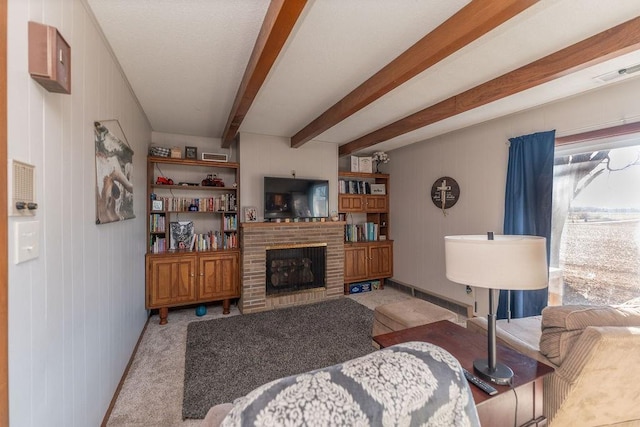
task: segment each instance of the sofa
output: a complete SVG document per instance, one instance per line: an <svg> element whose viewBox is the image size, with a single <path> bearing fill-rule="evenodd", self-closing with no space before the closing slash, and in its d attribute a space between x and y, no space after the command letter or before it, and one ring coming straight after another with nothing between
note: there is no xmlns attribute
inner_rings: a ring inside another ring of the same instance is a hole
<svg viewBox="0 0 640 427"><path fill-rule="evenodd" d="M640 358L640 304L636 303L619 306L558 306L545 308L540 316L510 320L498 320L496 330L497 342L554 367L555 371L544 378L544 405L543 412L551 426L596 426L611 425L640 426ZM487 319L478 317L469 319L466 324L469 329L486 334Z"/></svg>
<svg viewBox="0 0 640 427"><path fill-rule="evenodd" d="M279 379L259 387L234 402L217 405L209 410L201 425L208 427L256 425L321 426L340 425L415 425L480 426L472 394L458 361L450 353L435 345L422 342L409 342L389 347L343 363L301 374Z"/></svg>

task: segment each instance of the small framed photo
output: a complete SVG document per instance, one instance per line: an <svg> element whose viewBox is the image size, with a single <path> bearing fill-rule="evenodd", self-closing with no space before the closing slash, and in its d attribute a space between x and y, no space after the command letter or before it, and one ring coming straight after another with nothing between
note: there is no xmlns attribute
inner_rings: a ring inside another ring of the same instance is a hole
<svg viewBox="0 0 640 427"><path fill-rule="evenodd" d="M185 158L188 159L197 160L197 147L186 146L185 149Z"/></svg>
<svg viewBox="0 0 640 427"><path fill-rule="evenodd" d="M152 211L163 211L164 209L164 207L163 200L152 200Z"/></svg>
<svg viewBox="0 0 640 427"><path fill-rule="evenodd" d="M372 195L385 195L386 193L386 185L384 184L371 184L370 186Z"/></svg>
<svg viewBox="0 0 640 427"><path fill-rule="evenodd" d="M181 149L178 147L172 147L170 151L170 157L172 158L176 158L181 159L182 157Z"/></svg>
<svg viewBox="0 0 640 427"><path fill-rule="evenodd" d="M249 206L251 207L244 207L244 221L247 222L257 222L257 208L255 207Z"/></svg>

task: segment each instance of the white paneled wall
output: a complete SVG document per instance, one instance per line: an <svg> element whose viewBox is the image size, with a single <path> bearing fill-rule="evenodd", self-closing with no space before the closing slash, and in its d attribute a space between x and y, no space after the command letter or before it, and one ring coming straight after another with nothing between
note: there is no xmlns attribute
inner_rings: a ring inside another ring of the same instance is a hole
<svg viewBox="0 0 640 427"><path fill-rule="evenodd" d="M640 92L640 77L582 95L438 137L390 152L391 161L384 167L391 175L390 203L392 208L391 227L394 243L394 279L423 290L469 305L477 301L479 315L488 312L488 297L486 291L479 290L467 296L464 286L448 281L445 276L444 249L444 236L454 234L482 234L488 231L502 232L504 197L508 152L507 141L511 137L555 129L558 137L640 120L640 105L635 94ZM431 185L441 176L452 176L460 186L460 200L444 216L441 210L435 207L430 198Z"/></svg>
<svg viewBox="0 0 640 427"><path fill-rule="evenodd" d="M40 222L40 255L37 259L16 265L13 258L14 227L23 218L9 218L9 353L10 421L12 426L95 426L100 424L146 320L144 300L145 204L146 155L151 133L149 124L82 0L8 0L8 151L9 157L35 165L38 212L33 219ZM95 195L96 187L93 121L118 119L134 152L134 191L135 219L103 225L95 225ZM31 20L57 27L72 47L72 95L50 94L28 76L27 22Z"/></svg>

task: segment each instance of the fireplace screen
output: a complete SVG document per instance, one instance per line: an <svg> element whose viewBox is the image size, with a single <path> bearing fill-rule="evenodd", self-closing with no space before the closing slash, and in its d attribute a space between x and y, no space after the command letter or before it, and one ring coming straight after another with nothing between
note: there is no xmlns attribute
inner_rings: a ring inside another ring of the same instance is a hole
<svg viewBox="0 0 640 427"><path fill-rule="evenodd" d="M326 253L326 244L317 245L267 248L266 261L266 294L270 295L321 287L325 287Z"/></svg>

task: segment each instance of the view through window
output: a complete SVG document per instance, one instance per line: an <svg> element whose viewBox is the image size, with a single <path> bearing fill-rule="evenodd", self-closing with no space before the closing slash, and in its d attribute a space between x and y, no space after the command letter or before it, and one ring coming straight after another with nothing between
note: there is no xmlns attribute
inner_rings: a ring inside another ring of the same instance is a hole
<svg viewBox="0 0 640 427"><path fill-rule="evenodd" d="M589 305L620 304L640 297L640 134L617 141L604 141L593 144L574 144L555 148L553 218L551 244L549 305L585 304Z"/></svg>

